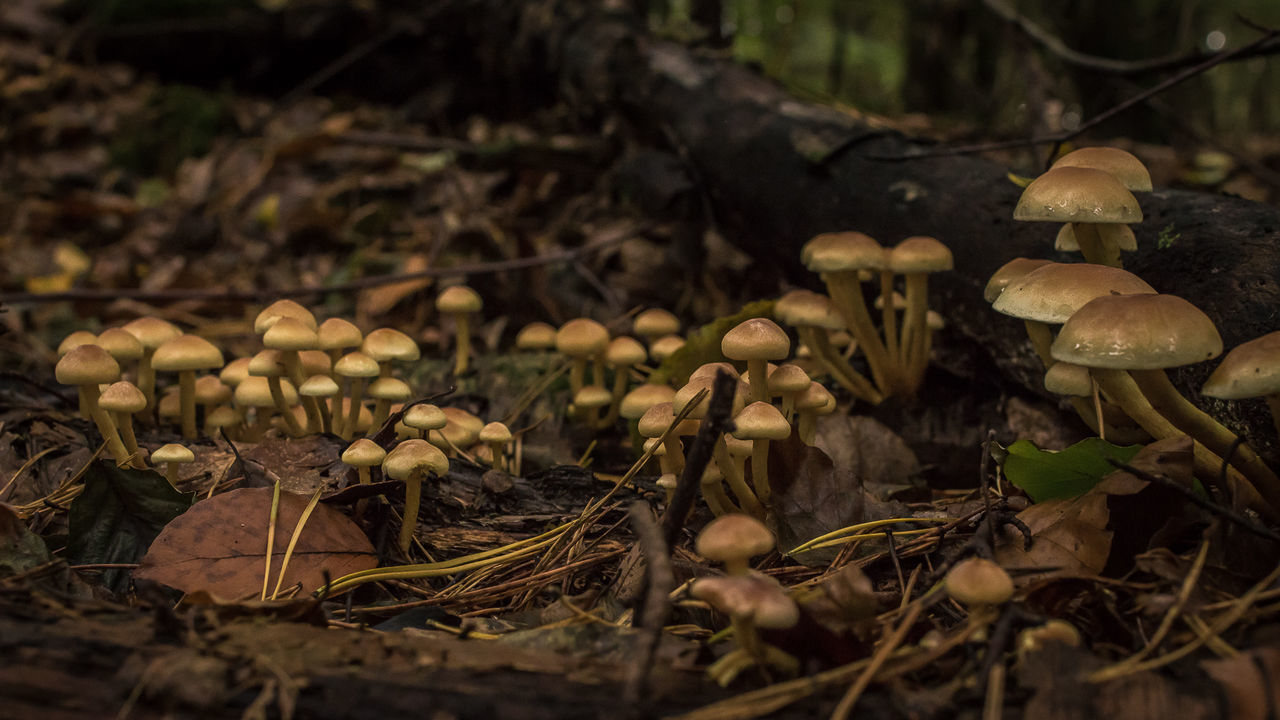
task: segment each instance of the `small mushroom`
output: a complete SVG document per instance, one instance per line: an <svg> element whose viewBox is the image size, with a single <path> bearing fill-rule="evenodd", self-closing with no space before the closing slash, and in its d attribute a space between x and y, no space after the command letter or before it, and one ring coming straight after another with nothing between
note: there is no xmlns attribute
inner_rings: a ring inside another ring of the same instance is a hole
<svg viewBox="0 0 1280 720"><path fill-rule="evenodd" d="M406 482L404 513L399 540L400 551L407 553L412 541L421 500L421 483L429 475L442 476L448 473L449 465L447 457L428 442L418 439L410 439L397 444L383 461L383 472L391 479Z"/></svg>
<svg viewBox="0 0 1280 720"><path fill-rule="evenodd" d="M176 486L178 479L178 465L194 462L195 458L194 453L183 445L172 443L160 447L152 453L150 458L154 467L163 464L165 477L171 484Z"/></svg>

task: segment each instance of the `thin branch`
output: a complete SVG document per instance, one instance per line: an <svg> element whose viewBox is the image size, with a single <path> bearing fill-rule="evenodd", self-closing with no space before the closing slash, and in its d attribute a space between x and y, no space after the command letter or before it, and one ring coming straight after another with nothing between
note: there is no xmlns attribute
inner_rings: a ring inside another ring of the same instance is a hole
<svg viewBox="0 0 1280 720"><path fill-rule="evenodd" d="M1162 92L1227 61L1263 47L1269 47L1280 35L1280 30L1272 29L1254 41L1230 51L1219 53L1201 63L1186 69L1127 99L1082 123L1074 129L1030 138L944 147L923 151L915 151L894 155L869 155L867 159L885 161L901 161L944 156L951 156L1025 147L1049 143L1060 144L1071 140L1100 124Z"/></svg>
<svg viewBox="0 0 1280 720"><path fill-rule="evenodd" d="M373 276L331 285L246 291L224 290L187 290L175 289L155 290L133 289L75 289L52 293L0 292L0 303L15 304L72 301L92 301L107 302L119 299L159 302L172 302L188 300L255 303L282 298L294 298L321 295L334 292L348 292L424 278L479 275L576 261L583 256L603 250L631 239L653 228L654 223L642 222L603 233L590 243L577 248L530 257L428 269L406 273Z"/></svg>
<svg viewBox="0 0 1280 720"><path fill-rule="evenodd" d="M983 5L995 14L1015 27L1054 56L1071 65L1114 75L1129 76L1175 70L1198 64L1221 55L1226 51L1211 52L1194 51L1138 60L1120 60L1088 54L1071 48L1060 38L1021 13L1004 0L983 0ZM1265 45L1232 57L1239 59L1271 54L1280 49L1280 45Z"/></svg>

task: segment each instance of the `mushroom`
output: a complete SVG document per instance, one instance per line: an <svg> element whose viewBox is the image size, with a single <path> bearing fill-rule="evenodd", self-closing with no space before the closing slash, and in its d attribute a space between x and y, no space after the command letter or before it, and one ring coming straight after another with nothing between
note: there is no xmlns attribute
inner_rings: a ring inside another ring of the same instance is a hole
<svg viewBox="0 0 1280 720"><path fill-rule="evenodd" d="M613 382L608 414L599 422L598 427L602 429L612 426L619 416L621 402L629 387L631 369L645 361L647 353L644 347L634 339L623 335L611 340L604 351L605 363L614 371Z"/></svg>
<svg viewBox="0 0 1280 720"><path fill-rule="evenodd" d="M330 364L336 363L347 348L359 348L363 341L363 334L358 327L349 321L341 318L329 318L319 325L316 331L319 349L327 353L330 359Z"/></svg>
<svg viewBox="0 0 1280 720"><path fill-rule="evenodd" d="M750 570L749 562L751 558L771 551L775 546L774 534L758 519L747 514L733 513L720 516L709 522L698 535L695 542L695 549L701 556L724 565L726 573L731 576L747 576Z"/></svg>
<svg viewBox="0 0 1280 720"><path fill-rule="evenodd" d="M1143 216L1136 199L1117 178L1106 171L1083 167L1062 166L1053 168L1031 182L1024 191L1014 211L1014 219L1020 221L1069 222L1077 242L1087 262L1121 268L1119 244L1113 233L1099 231L1099 224L1124 224L1141 222Z"/></svg>
<svg viewBox="0 0 1280 720"><path fill-rule="evenodd" d="M249 376L236 385L233 395L236 406L244 408L253 408L255 412L254 421L246 426L243 439L248 442L260 442L270 425L271 412L276 406L267 377ZM290 394L296 392L290 383L281 381L281 391L286 402L289 400Z"/></svg>
<svg viewBox="0 0 1280 720"><path fill-rule="evenodd" d="M408 428L418 431L420 438L425 439L430 431L444 428L448 423L448 418L438 406L428 403L419 403L411 406L404 414L402 421Z"/></svg>
<svg viewBox="0 0 1280 720"><path fill-rule="evenodd" d="M768 477L768 457L770 440L785 440L791 435L791 427L779 410L767 402L754 402L745 407L734 419L736 427L732 434L735 438L754 441L751 461L752 483L756 496L763 504L768 505L771 495Z"/></svg>
<svg viewBox="0 0 1280 720"><path fill-rule="evenodd" d="M1082 306L1063 327L1051 350L1056 359L1087 366L1101 388L1147 431L1158 439L1184 433L1196 440L1197 469L1209 477L1216 476L1221 458L1228 458L1273 510L1280 510L1280 480L1247 444L1240 443L1236 435L1180 395L1169 381L1164 369L1209 360L1222 352L1222 341L1211 320L1200 310L1179 296L1165 295L1119 295L1099 297ZM1148 407L1169 424L1152 421Z"/></svg>
<svg viewBox="0 0 1280 720"><path fill-rule="evenodd" d="M566 322L556 333L556 349L571 359L572 364L569 378L571 395L575 396L586 383L586 370L589 362L595 361L596 365L592 383L603 387L603 361L600 356L610 340L608 330L598 322L587 318L576 318Z"/></svg>
<svg viewBox="0 0 1280 720"><path fill-rule="evenodd" d="M437 298L436 307L441 313L452 317L456 329L454 377L461 376L468 371L470 356L470 316L481 311L483 304L481 297L472 289L464 285L456 285L444 289Z"/></svg>
<svg viewBox="0 0 1280 720"><path fill-rule="evenodd" d="M358 351L354 351L343 356L334 366L334 372L338 377L346 379L349 385L347 413L339 425L340 413L334 412L333 422L338 428L337 433L345 440L350 440L357 429L366 378L378 377L380 371L378 363L368 355ZM373 334L366 338L366 343Z"/></svg>
<svg viewBox="0 0 1280 720"><path fill-rule="evenodd" d="M178 372L179 378L182 434L185 439L192 440L197 436L194 389L196 371L222 368L223 358L221 351L210 342L198 336L186 334L167 341L156 349L152 357L152 367L156 370L166 372Z"/></svg>
<svg viewBox="0 0 1280 720"><path fill-rule="evenodd" d="M666 310L658 308L649 308L637 314L633 321L632 327L634 332L644 338L647 344L651 346L660 337L679 334L680 326L678 318L673 314Z"/></svg>
<svg viewBox="0 0 1280 720"><path fill-rule="evenodd" d="M294 301L286 299L282 299L272 303L255 317L254 326L254 333L263 334L282 317L289 317L300 321L314 331L318 327L314 316L308 309Z"/></svg>
<svg viewBox="0 0 1280 720"><path fill-rule="evenodd" d="M372 421L372 426L375 431L383 425L387 419L392 403L402 403L411 398L412 392L408 384L394 377L379 377L370 384L366 391L367 395L376 401Z"/></svg>
<svg viewBox="0 0 1280 720"><path fill-rule="evenodd" d="M515 341L516 349L524 351L548 351L555 348L556 329L548 323L537 321L524 326L517 334Z"/></svg>
<svg viewBox="0 0 1280 720"><path fill-rule="evenodd" d="M134 336L143 347L143 354L139 360L137 385L147 399L149 409L155 406L155 375L151 360L156 349L166 342L181 335L182 331L175 325L159 318L144 316L126 324L121 328Z"/></svg>
<svg viewBox="0 0 1280 720"><path fill-rule="evenodd" d="M930 333L927 323L927 290L928 274L952 269L954 264L951 252L945 245L932 237L914 236L904 240L888 252L888 269L904 276L906 307L899 345L899 359L902 391L911 394L918 388L928 364L926 336ZM890 318L894 315L891 309L885 308L885 317ZM886 324L885 328L886 338L890 334L891 328Z"/></svg>
<svg viewBox="0 0 1280 720"><path fill-rule="evenodd" d="M727 358L746 362L748 375L752 378L750 399L754 402L770 402L767 361L785 359L790 353L790 339L776 323L766 318L753 318L740 323L725 334L721 343L721 351Z"/></svg>
<svg viewBox="0 0 1280 720"><path fill-rule="evenodd" d="M724 494L719 481L726 480L742 511L756 517L764 517L765 509L757 495L746 482L744 475L729 454L724 434L717 438L713 450L714 465L708 467L709 474L700 479L705 497L712 497ZM701 372L701 367L685 386L675 393L672 405L673 415L684 413L692 399L704 389L710 391L715 381L713 376L709 377ZM704 419L709 408L711 394L707 392L698 406L689 409L685 416L691 425ZM738 384L732 404L732 411L739 411L743 404L740 384ZM727 505L725 509L731 509L733 505ZM716 470L719 474L710 474Z"/></svg>
<svg viewBox="0 0 1280 720"><path fill-rule="evenodd" d="M81 345L92 344L98 344L98 338L94 333L83 330L77 330L66 336L59 344L56 350L58 356L61 357L72 349Z"/></svg>
<svg viewBox="0 0 1280 720"><path fill-rule="evenodd" d="M872 321L862 293L859 277L859 270L880 272L887 268L887 258L884 248L871 237L859 232L841 232L818 235L803 245L800 258L809 270L818 273L827 287L829 296L845 321L847 327L862 348L875 383L884 395L892 394L891 370L887 351Z"/></svg>
<svg viewBox="0 0 1280 720"><path fill-rule="evenodd" d="M949 596L969 608L973 622L983 624L989 622L991 609L1008 601L1013 596L1014 588L1012 580L1006 571L997 564L984 558L976 557L969 557L955 564L947 573L943 581L944 587Z"/></svg>
<svg viewBox="0 0 1280 720"><path fill-rule="evenodd" d="M370 468L381 464L387 455L386 451L378 444L367 438L360 438L351 443L340 457L344 463L353 467L357 468L359 484L367 484L371 483Z"/></svg>
<svg viewBox="0 0 1280 720"><path fill-rule="evenodd" d="M784 418L790 421L795 409L795 402L799 395L808 390L810 386L811 380L807 373L797 365L790 363L783 363L770 373L768 380L771 393L781 398L781 405L780 410Z"/></svg>
<svg viewBox="0 0 1280 720"><path fill-rule="evenodd" d="M135 336L121 328L110 328L105 330L98 336L96 344L104 348L123 368L127 362L141 359L144 349L141 343Z"/></svg>
<svg viewBox="0 0 1280 720"><path fill-rule="evenodd" d="M111 413L132 465L138 468L146 467L140 456L137 441L133 429L133 415L146 409L146 398L134 384L128 381L117 381L101 392L98 403L102 411Z"/></svg>
<svg viewBox="0 0 1280 720"><path fill-rule="evenodd" d="M828 296L802 289L789 292L777 301L774 308L774 315L779 320L795 327L804 347L808 347L817 361L838 383L859 398L873 404L879 404L884 396L860 373L852 367L832 342L831 333L845 329L845 323Z"/></svg>
<svg viewBox="0 0 1280 720"><path fill-rule="evenodd" d="M293 400L286 400L283 389L285 369L282 362L280 351L268 349L256 354L251 360L249 367L249 376L266 378L276 412L281 416L289 434L298 438L306 433L302 425L292 414L291 407L296 400L296 392Z"/></svg>
<svg viewBox="0 0 1280 720"><path fill-rule="evenodd" d="M421 354L416 342L406 334L392 328L378 328L366 335L361 346L361 351L380 365L379 376L389 377L391 372L391 362L412 362L418 360Z"/></svg>
<svg viewBox="0 0 1280 720"><path fill-rule="evenodd" d="M506 471L505 450L512 437L510 430L506 425L500 422L490 422L481 428L478 439L488 447L492 455L492 465L496 470Z"/></svg>
<svg viewBox="0 0 1280 720"><path fill-rule="evenodd" d="M1202 387L1203 395L1228 400L1236 400L1261 397L1266 401L1278 434L1280 434L1280 332L1273 332L1242 344L1230 350Z"/></svg>
<svg viewBox="0 0 1280 720"><path fill-rule="evenodd" d="M651 343L649 349L649 357L660 363L681 349L686 343L685 339L675 334L660 337Z"/></svg>
<svg viewBox="0 0 1280 720"><path fill-rule="evenodd" d="M707 674L721 686L728 686L742 671L751 666L772 667L789 675L798 672L799 664L795 658L777 647L764 643L759 634L759 629L784 629L794 627L799 621L799 608L776 580L758 572L743 576L707 577L696 579L690 589L691 594L729 616L738 648L720 658L707 669Z"/></svg>
<svg viewBox="0 0 1280 720"><path fill-rule="evenodd" d="M330 403L325 401L339 397L341 389L335 380L326 374L310 376L297 390L300 395L314 399L319 416L320 425L316 429L328 433L333 432L332 416Z"/></svg>
<svg viewBox="0 0 1280 720"><path fill-rule="evenodd" d="M172 443L162 446L153 452L150 457L153 466L163 464L165 469L163 474L171 485L177 486L178 478L178 465L194 462L195 458L194 453L183 445Z"/></svg>
<svg viewBox="0 0 1280 720"><path fill-rule="evenodd" d="M58 382L79 387L80 404L98 428L107 444L108 449L119 464L128 462L130 455L121 441L114 423L108 414L98 406L99 384L116 382L120 376L119 365L104 349L96 345L85 344L73 348L57 362L55 375Z"/></svg>
<svg viewBox="0 0 1280 720"><path fill-rule="evenodd" d="M448 473L449 465L447 457L428 442L418 439L410 439L397 444L383 461L383 470L387 477L406 483L404 513L399 540L399 549L404 553L408 552L417 522L417 517L421 501L421 483L429 475L442 476Z"/></svg>

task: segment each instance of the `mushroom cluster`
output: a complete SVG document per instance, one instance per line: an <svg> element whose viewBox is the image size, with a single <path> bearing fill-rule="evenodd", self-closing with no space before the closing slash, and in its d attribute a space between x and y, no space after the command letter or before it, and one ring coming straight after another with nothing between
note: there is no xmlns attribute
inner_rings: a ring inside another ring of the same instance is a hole
<svg viewBox="0 0 1280 720"><path fill-rule="evenodd" d="M1141 163L1129 153L1111 148L1088 148L1066 155L1027 186L1013 214L1016 220L1066 222L1058 236L1058 249L1081 249L1087 263L1060 263L1020 258L1003 265L992 277L984 294L996 311L1023 320L1032 345L1046 368L1045 385L1050 391L1066 395L1086 423L1101 437L1130 443L1186 435L1191 437L1197 476L1211 482L1226 468L1226 488L1234 502L1273 514L1280 512L1280 479L1245 442L1178 392L1166 375L1166 370L1213 359L1224 349L1212 319L1194 305L1175 295L1161 294L1137 276L1120 269L1120 250L1133 249L1133 233L1127 224L1141 221L1143 215L1132 192L1151 190L1150 178ZM1272 373L1276 356L1253 355L1257 349L1280 342L1262 337L1235 350L1205 386L1205 395L1227 398L1274 394L1260 379Z"/></svg>

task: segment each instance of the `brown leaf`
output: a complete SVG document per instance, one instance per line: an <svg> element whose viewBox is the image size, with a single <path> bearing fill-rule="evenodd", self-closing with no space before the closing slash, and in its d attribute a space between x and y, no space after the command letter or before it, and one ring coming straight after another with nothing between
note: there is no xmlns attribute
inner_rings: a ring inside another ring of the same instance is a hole
<svg viewBox="0 0 1280 720"><path fill-rule="evenodd" d="M134 573L134 578L152 580L190 593L201 589L221 598L238 599L256 595L262 590L266 543L272 491L268 488L238 489L200 502L163 528ZM313 591L330 579L377 566L376 552L359 527L338 511L323 504L316 507L298 539L281 587L286 588L301 582L303 593ZM274 588L279 566L299 518L309 499L305 496L282 492L275 538L271 584Z"/></svg>
<svg viewBox="0 0 1280 720"><path fill-rule="evenodd" d="M1273 715L1273 708L1280 707L1280 647L1261 647L1227 658L1203 661L1201 665L1208 675L1221 686L1229 707L1228 716L1237 720L1265 720Z"/></svg>
<svg viewBox="0 0 1280 720"><path fill-rule="evenodd" d="M387 312L402 300L429 287L434 281L430 278L419 278L384 285L362 291L358 298L359 314L364 317L378 316ZM424 254L413 254L406 258L402 266L396 270L400 273L412 273L428 269L428 260Z"/></svg>

